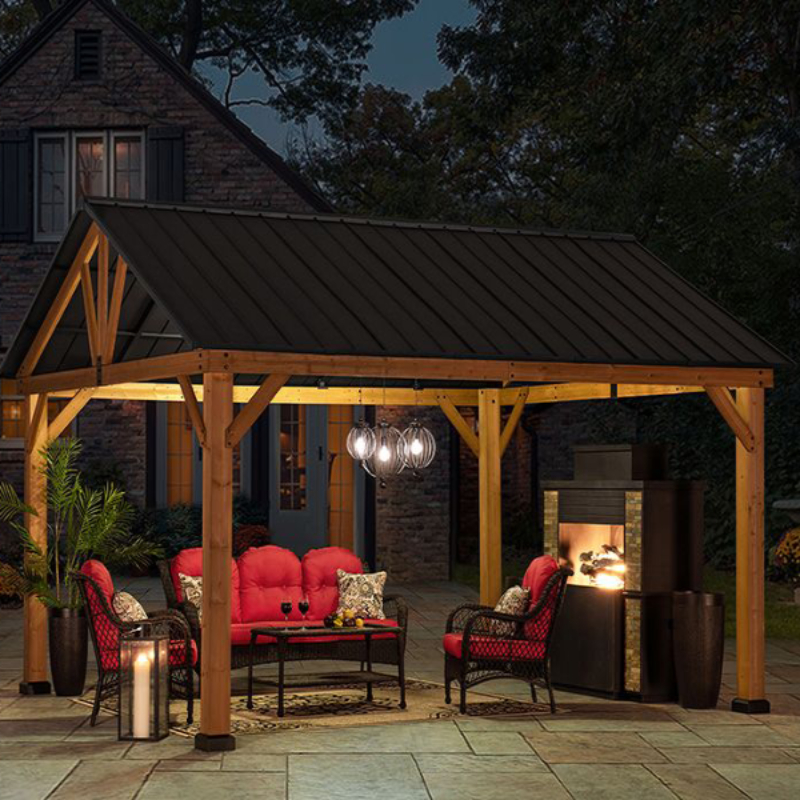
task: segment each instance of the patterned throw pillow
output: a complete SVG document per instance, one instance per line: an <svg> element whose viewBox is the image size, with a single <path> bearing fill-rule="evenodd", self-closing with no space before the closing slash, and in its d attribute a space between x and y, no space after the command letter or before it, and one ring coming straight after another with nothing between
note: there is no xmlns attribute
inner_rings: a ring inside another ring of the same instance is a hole
<svg viewBox="0 0 800 800"><path fill-rule="evenodd" d="M494 610L501 613L512 615L519 615L524 614L528 607L530 592L529 588L518 586L512 586L500 598ZM515 631L515 623L496 620L490 620L489 629L492 634L500 636L513 636Z"/></svg>
<svg viewBox="0 0 800 800"><path fill-rule="evenodd" d="M336 614L340 614L347 609L351 609L359 616L369 619L386 619L383 609L383 590L387 575L386 571L370 574L352 574L338 568L337 575L339 594L339 606Z"/></svg>
<svg viewBox="0 0 800 800"><path fill-rule="evenodd" d="M193 604L198 609L198 620L202 625L202 607L203 585L203 578L191 576L179 572L179 578L182 594L185 600Z"/></svg>
<svg viewBox="0 0 800 800"><path fill-rule="evenodd" d="M121 620L125 622L135 622L147 619L147 614L142 606L137 599L127 592L120 592L114 594L112 598L112 607L114 611Z"/></svg>

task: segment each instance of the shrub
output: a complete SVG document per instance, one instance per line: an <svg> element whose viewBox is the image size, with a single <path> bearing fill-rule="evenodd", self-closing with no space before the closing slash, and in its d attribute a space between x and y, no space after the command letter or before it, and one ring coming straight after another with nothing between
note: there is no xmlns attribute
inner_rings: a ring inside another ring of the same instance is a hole
<svg viewBox="0 0 800 800"><path fill-rule="evenodd" d="M775 564L785 579L793 583L800 583L800 527L796 527L786 532L775 549Z"/></svg>

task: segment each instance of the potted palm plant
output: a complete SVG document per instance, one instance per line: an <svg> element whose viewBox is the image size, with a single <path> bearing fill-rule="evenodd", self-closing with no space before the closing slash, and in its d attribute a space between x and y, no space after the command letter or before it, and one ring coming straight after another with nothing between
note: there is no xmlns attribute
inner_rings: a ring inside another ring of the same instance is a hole
<svg viewBox="0 0 800 800"><path fill-rule="evenodd" d="M47 478L47 548L42 548L36 543L25 525L24 514L38 516L36 511L21 500L13 486L7 483L0 484L0 519L10 525L21 538L25 559L20 570L8 564L0 564L0 593L36 596L48 608L50 666L56 694L68 696L83 693L88 645L86 618L76 583L72 576L85 560L95 557L111 567L146 565L151 558L160 556L160 548L141 537L130 537L133 510L126 500L123 492L110 483L100 490L86 486L76 465L82 446L77 439L63 438L53 441L43 449L43 471Z"/></svg>

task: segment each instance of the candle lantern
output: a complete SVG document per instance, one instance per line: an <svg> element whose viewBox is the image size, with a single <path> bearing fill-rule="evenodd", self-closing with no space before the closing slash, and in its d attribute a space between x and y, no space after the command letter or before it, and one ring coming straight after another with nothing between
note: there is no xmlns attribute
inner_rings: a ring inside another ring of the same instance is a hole
<svg viewBox="0 0 800 800"><path fill-rule="evenodd" d="M119 720L118 739L123 740L139 740L158 741L169 735L169 634L163 631L163 626L143 625L120 637L119 679Z"/></svg>

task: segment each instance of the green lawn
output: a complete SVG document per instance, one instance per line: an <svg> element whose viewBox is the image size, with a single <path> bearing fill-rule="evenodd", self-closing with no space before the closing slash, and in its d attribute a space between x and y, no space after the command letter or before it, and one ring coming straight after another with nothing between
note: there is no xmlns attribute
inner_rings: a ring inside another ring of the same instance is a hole
<svg viewBox="0 0 800 800"><path fill-rule="evenodd" d="M765 604L765 621L767 638L800 640L800 606L792 604L793 589L785 584L767 582ZM725 594L726 618L726 636L735 637L735 575L731 572L721 572L706 566L704 583L706 591L719 592ZM465 564L456 564L453 573L453 580L467 585L477 590L479 586L479 571L477 565ZM529 563L528 559L513 559L504 561L504 576L522 576Z"/></svg>

